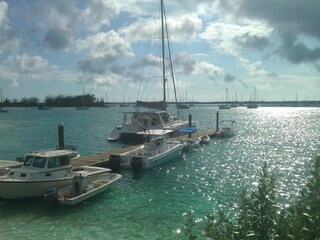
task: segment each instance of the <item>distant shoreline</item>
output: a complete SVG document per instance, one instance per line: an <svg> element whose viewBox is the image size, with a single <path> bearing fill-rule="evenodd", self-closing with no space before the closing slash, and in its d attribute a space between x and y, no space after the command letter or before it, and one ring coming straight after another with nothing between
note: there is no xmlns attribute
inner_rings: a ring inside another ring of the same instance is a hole
<svg viewBox="0 0 320 240"><path fill-rule="evenodd" d="M258 107L320 107L320 101L256 101L258 102L254 102L260 106ZM183 103L188 105L191 107L194 105L209 105L218 106L224 104L229 104L235 107L245 107L249 104L253 102L251 101L239 102L229 102L213 101L211 102L183 102ZM104 105L94 106L90 106L90 108L115 107L119 107L124 102L112 102L110 103L104 103ZM14 104L3 104L2 108L3 107L10 108L34 108L39 106L37 105L32 105L34 106L18 104L20 105L18 107L16 103ZM54 108L74 108L77 106L65 106L67 107L59 106L49 106L47 107ZM125 103L129 106L127 107L131 107L135 106L135 102L127 102ZM169 102L168 105L171 106L175 105L177 103Z"/></svg>

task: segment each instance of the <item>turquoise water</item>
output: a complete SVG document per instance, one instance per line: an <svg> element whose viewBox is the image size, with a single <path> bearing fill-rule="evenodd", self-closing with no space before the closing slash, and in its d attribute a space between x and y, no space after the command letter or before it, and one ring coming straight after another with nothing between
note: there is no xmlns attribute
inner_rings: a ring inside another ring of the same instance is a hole
<svg viewBox="0 0 320 240"><path fill-rule="evenodd" d="M196 227L200 230L205 222L205 215L222 209L233 215L239 194L243 188L254 189L257 185L258 177L262 162L267 161L269 168L277 178L277 198L281 207L292 202L304 184L309 172L309 161L320 152L320 108L260 108L256 109L239 108L228 110L220 110L220 119L232 119L237 121L237 136L230 139L213 139L209 144L189 153L184 153L182 157L172 162L137 176L128 171L121 172L123 178L108 191L74 207L50 206L40 199L27 199L11 201L0 200L0 239L44 239L183 239L184 214L191 210L196 221ZM77 111L73 109L54 109L47 111L40 111L36 109L11 109L7 114L0 114L0 159L14 159L28 151L49 148L57 145L57 129L59 122L65 125L65 143L78 145L78 152L83 156L124 146L123 143L111 143L106 140L107 134L122 117L121 111L128 109L114 107L107 109L90 109L86 111ZM217 108L210 106L198 106L184 111L186 117L190 112L199 122L199 129L214 129Z"/></svg>

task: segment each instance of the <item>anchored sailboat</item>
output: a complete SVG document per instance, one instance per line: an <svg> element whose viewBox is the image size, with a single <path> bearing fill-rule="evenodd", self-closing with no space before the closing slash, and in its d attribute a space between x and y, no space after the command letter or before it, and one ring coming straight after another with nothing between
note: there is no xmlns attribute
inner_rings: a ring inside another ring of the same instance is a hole
<svg viewBox="0 0 320 240"><path fill-rule="evenodd" d="M133 112L125 112L122 124L117 125L111 132L108 137L109 141L115 140L132 138L136 140L141 139L144 134L153 135L156 131L158 136L160 131L164 134L172 134L183 127L189 126L189 122L181 120L175 116L170 116L167 110L167 96L166 87L167 83L166 64L165 60L166 56L165 46L167 45L170 73L173 81L175 100L177 106L177 101L175 83L171 53L165 14L164 4L163 0L160 0L161 16L161 59L163 95L163 99L160 101L137 101L136 106L138 108L142 107L151 109L147 111L142 111L138 110ZM195 126L195 121L191 125ZM178 109L177 112L179 116ZM167 41L167 44L164 42Z"/></svg>
<svg viewBox="0 0 320 240"><path fill-rule="evenodd" d="M9 111L8 110L7 108L3 108L2 105L2 89L0 89L0 113L4 113Z"/></svg>
<svg viewBox="0 0 320 240"><path fill-rule="evenodd" d="M251 109L258 108L258 103L256 103L256 90L254 86L254 97L253 102L250 102L247 106L248 109Z"/></svg>

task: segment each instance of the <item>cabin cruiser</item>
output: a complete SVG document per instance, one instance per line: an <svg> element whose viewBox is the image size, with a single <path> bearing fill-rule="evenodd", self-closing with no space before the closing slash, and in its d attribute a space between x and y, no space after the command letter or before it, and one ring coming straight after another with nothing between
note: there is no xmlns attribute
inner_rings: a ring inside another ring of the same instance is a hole
<svg viewBox="0 0 320 240"><path fill-rule="evenodd" d="M143 131L145 132L155 130L155 129L164 131L168 130L171 132L170 136L174 135L174 133L177 133L179 129L189 126L189 122L181 120L174 116L170 116L167 111L138 111L136 112L125 112L123 119L122 124L116 126L111 132L108 137L108 141L113 141L123 139L134 139L139 141L143 141L143 135L139 133ZM192 121L192 125L196 125L196 123Z"/></svg>
<svg viewBox="0 0 320 240"><path fill-rule="evenodd" d="M74 150L68 149L54 149L52 150L44 150L33 152L26 154L22 166L18 168L12 168L4 175L0 177L0 198L7 199L34 197L42 197L47 190L54 188L61 188L71 184L74 174L77 173L87 174L93 178L100 173L110 171L109 169L87 166L72 169L71 161L80 157L80 155Z"/></svg>

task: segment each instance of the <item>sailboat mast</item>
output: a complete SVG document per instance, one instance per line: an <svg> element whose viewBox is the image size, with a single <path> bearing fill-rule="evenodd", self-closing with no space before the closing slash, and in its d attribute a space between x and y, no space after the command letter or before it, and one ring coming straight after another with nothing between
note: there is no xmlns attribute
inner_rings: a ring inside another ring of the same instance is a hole
<svg viewBox="0 0 320 240"><path fill-rule="evenodd" d="M161 6L161 27L162 45L162 66L163 84L163 99L166 109L166 84L165 67L165 44L164 35L165 31L164 26L164 5L163 0L160 0Z"/></svg>

